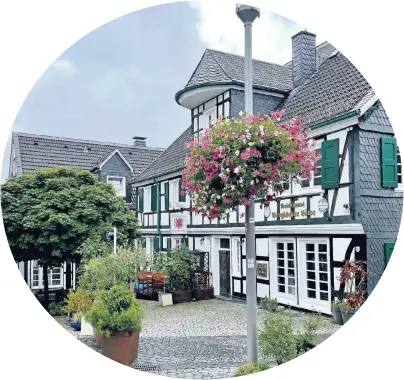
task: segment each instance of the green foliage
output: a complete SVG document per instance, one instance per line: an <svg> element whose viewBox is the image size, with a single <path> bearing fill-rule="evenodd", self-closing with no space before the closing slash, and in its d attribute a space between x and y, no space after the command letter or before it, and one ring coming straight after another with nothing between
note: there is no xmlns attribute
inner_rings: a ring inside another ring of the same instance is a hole
<svg viewBox="0 0 404 380"><path fill-rule="evenodd" d="M8 240L11 250L16 261L38 260L49 265L58 264L79 254L79 249L86 240L96 232L101 233L109 230L114 226L118 228L118 238L121 243L132 241L138 236L136 220L134 214L127 206L122 198L117 196L111 185L99 181L97 177L86 170L58 167L34 171L23 176L11 178L1 186L1 198L3 219Z"/></svg>
<svg viewBox="0 0 404 380"><path fill-rule="evenodd" d="M81 322L82 318L86 315L85 314L84 312L77 312L73 314L72 319L73 322Z"/></svg>
<svg viewBox="0 0 404 380"><path fill-rule="evenodd" d="M113 254L113 243L109 241L106 241L105 236L100 235L95 233L94 236L92 236L85 241L81 247L81 263L86 263L94 258L103 257Z"/></svg>
<svg viewBox="0 0 404 380"><path fill-rule="evenodd" d="M338 305L341 311L345 312L349 312L351 308L349 304L345 301L343 301L338 304Z"/></svg>
<svg viewBox="0 0 404 380"><path fill-rule="evenodd" d="M254 363L256 362L239 367L234 375L234 377L238 377L247 375L263 371L271 368L272 367L265 363Z"/></svg>
<svg viewBox="0 0 404 380"><path fill-rule="evenodd" d="M268 314L264 326L259 335L259 345L262 353L265 357L274 359L278 364L282 364L299 356L310 349L314 346L317 332L324 327L327 320L322 315L317 315L311 316L305 320L302 325L301 330L296 333L293 331L292 318L288 313L283 312L276 314Z"/></svg>
<svg viewBox="0 0 404 380"><path fill-rule="evenodd" d="M63 307L63 303L59 303L53 302L49 304L48 312L49 310L50 315L55 316L60 316L65 314L64 308Z"/></svg>
<svg viewBox="0 0 404 380"><path fill-rule="evenodd" d="M272 299L267 297L264 297L261 301L261 306L264 310L271 311L276 311L278 307L278 303L276 299Z"/></svg>
<svg viewBox="0 0 404 380"><path fill-rule="evenodd" d="M91 294L87 291L79 287L76 291L70 289L66 300L65 311L71 313L75 313L80 312L85 313L91 308L93 301Z"/></svg>
<svg viewBox="0 0 404 380"><path fill-rule="evenodd" d="M117 255L109 255L109 256L92 259L85 265L81 274L79 282L80 288L93 292L109 289L114 285L121 284L127 285L137 279L141 270L146 266L147 257L145 248L138 247L132 248L134 247L118 247L117 251Z"/></svg>
<svg viewBox="0 0 404 380"><path fill-rule="evenodd" d="M170 256L167 261L167 265L166 265L170 281L169 285L172 290L177 291L181 291L190 290L191 286L191 276L196 264L195 257L186 245L181 245L180 247L176 248L172 251Z"/></svg>
<svg viewBox="0 0 404 380"><path fill-rule="evenodd" d="M291 316L285 313L274 314L270 312L265 321L264 326L259 336L259 346L264 357L276 359L277 364L282 364L296 357L297 350L295 337L293 333L292 322Z"/></svg>
<svg viewBox="0 0 404 380"><path fill-rule="evenodd" d="M112 333L122 331L138 332L141 330L143 314L143 310L140 302L135 299L133 292L123 285L115 285L109 290L100 292L92 307L85 317L88 322L98 330L96 331L105 336L110 336Z"/></svg>

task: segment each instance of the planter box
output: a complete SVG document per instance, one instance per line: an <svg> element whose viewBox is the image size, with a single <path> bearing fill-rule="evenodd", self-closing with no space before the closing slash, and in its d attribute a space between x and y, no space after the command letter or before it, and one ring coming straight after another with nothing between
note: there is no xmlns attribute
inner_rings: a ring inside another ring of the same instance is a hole
<svg viewBox="0 0 404 380"><path fill-rule="evenodd" d="M354 314L356 313L357 309L351 309L347 312L345 311L341 311L342 315L343 324L347 323Z"/></svg>
<svg viewBox="0 0 404 380"><path fill-rule="evenodd" d="M337 325L343 325L344 323L342 318L342 314L341 310L338 305L333 304L332 307L332 315Z"/></svg>
<svg viewBox="0 0 404 380"><path fill-rule="evenodd" d="M188 302L192 301L192 290L188 290L190 291L182 291L172 292L173 303L175 304L176 303Z"/></svg>
<svg viewBox="0 0 404 380"><path fill-rule="evenodd" d="M93 335L95 339L96 343L96 344L101 345L102 345L102 344L104 337L98 334L96 329L94 327L93 331Z"/></svg>
<svg viewBox="0 0 404 380"><path fill-rule="evenodd" d="M83 336L91 336L94 334L92 325L89 323L85 321L84 316L81 320L81 328L80 335Z"/></svg>
<svg viewBox="0 0 404 380"><path fill-rule="evenodd" d="M158 302L163 306L169 306L173 305L173 297L171 293L159 293L158 296Z"/></svg>
<svg viewBox="0 0 404 380"><path fill-rule="evenodd" d="M193 298L195 298L197 300L203 300L210 299L214 298L214 289L212 288L206 288L204 289L197 289L193 291Z"/></svg>
<svg viewBox="0 0 404 380"><path fill-rule="evenodd" d="M101 354L115 361L125 365L129 365L137 359L138 355L139 333L125 332L116 332L109 337L103 338L102 350Z"/></svg>
<svg viewBox="0 0 404 380"><path fill-rule="evenodd" d="M81 331L81 322L70 322L70 326L76 331Z"/></svg>

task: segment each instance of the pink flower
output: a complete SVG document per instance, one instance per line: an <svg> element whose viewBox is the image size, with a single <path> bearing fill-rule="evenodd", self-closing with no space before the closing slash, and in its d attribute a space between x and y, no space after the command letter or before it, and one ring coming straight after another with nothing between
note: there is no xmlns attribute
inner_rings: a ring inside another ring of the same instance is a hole
<svg viewBox="0 0 404 380"><path fill-rule="evenodd" d="M211 180L213 177L212 173L207 172L206 174L205 172L205 177L206 179Z"/></svg>
<svg viewBox="0 0 404 380"><path fill-rule="evenodd" d="M231 203L231 200L227 198L224 198L224 202L227 204Z"/></svg>
<svg viewBox="0 0 404 380"><path fill-rule="evenodd" d="M245 204L243 205L247 206L251 206L251 202L249 201L247 201L243 203Z"/></svg>

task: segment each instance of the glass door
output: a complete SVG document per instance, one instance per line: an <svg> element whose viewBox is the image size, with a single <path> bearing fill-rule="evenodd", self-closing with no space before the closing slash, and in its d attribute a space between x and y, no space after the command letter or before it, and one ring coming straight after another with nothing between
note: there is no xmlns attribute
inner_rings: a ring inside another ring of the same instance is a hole
<svg viewBox="0 0 404 380"><path fill-rule="evenodd" d="M314 310L319 312L330 313L331 308L330 283L329 245L327 240L319 240L312 239L308 240L299 240L299 262L300 272L299 285L300 289L299 294L299 303L301 307Z"/></svg>
<svg viewBox="0 0 404 380"><path fill-rule="evenodd" d="M280 240L278 239L273 241L272 248L273 246L271 257L271 283L270 294L271 298L276 298L278 302L293 306L297 306L297 283L296 260L296 249L294 239L284 239Z"/></svg>

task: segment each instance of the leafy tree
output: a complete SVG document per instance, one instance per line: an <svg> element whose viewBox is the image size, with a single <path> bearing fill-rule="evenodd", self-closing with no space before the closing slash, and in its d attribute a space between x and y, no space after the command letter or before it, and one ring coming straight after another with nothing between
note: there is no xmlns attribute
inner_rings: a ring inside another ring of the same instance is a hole
<svg viewBox="0 0 404 380"><path fill-rule="evenodd" d="M23 261L38 260L44 271L44 284L45 308L49 303L47 268L53 266L60 265L66 261L79 260L81 252L80 248L91 236L104 234L115 226L118 231L118 243L123 244L132 242L138 237L137 222L133 212L126 205L123 199L116 195L115 191L110 184L103 183L87 170L58 167L29 172L28 174L10 179L1 186L1 200L4 226L12 253L17 262ZM70 274L65 277L70 279Z"/></svg>

